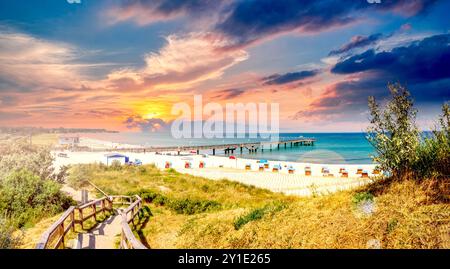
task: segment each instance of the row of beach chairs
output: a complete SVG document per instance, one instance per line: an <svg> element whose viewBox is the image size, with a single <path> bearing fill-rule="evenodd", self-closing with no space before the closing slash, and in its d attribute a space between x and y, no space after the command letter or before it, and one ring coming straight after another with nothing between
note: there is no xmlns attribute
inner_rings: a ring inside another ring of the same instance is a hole
<svg viewBox="0 0 450 269"><path fill-rule="evenodd" d="M363 168L358 168L356 174L363 178L369 178L369 172L366 170L361 169ZM327 167L322 167L321 172L324 177L336 177L330 171ZM343 167L339 169L339 177L345 178L349 178L349 171ZM270 169L269 163L264 163L259 165L258 170L262 172ZM304 176L312 176L312 171L310 166L306 166L304 169ZM282 166L280 164L276 164L272 166L272 172L278 172L282 170ZM192 162L186 161L183 167L187 169L193 168ZM289 174L295 174L295 168L290 165L287 169ZM165 168L167 169L172 168L172 162L165 162ZM245 166L245 170L252 171L252 166L249 162ZM375 168L372 172L373 175L380 175L380 170ZM198 167L201 168L205 168L205 162L200 161Z"/></svg>

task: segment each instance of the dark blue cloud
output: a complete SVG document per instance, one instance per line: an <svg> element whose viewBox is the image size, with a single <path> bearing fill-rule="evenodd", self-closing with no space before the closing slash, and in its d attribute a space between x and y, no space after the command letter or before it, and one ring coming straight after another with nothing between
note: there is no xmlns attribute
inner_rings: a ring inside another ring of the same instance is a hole
<svg viewBox="0 0 450 269"><path fill-rule="evenodd" d="M232 38L235 46L240 46L248 44L268 36L279 33L296 30L310 32L314 32L327 29L334 26L347 24L357 19L361 12L368 11L387 11L394 10L410 14L416 14L425 10L436 1L429 0L383 0L381 4L372 4L365 0L286 0L282 1L264 0L249 0L247 1L238 1L229 7L229 15L216 25L216 29Z"/></svg>
<svg viewBox="0 0 450 269"><path fill-rule="evenodd" d="M380 33L376 33L378 34L373 34L369 36L354 36L350 41L339 48L339 49L331 51L329 54L330 56L344 53L356 48L363 47L374 44L374 43L379 40L384 36Z"/></svg>
<svg viewBox="0 0 450 269"><path fill-rule="evenodd" d="M372 49L361 54L355 55L336 64L331 70L332 73L341 74L348 74L373 70L393 76L400 80L406 81L409 83L416 83L437 80L450 77L450 34L443 34L426 38L420 41L417 41L408 46L394 48L392 51L387 51L377 52Z"/></svg>
<svg viewBox="0 0 450 269"><path fill-rule="evenodd" d="M316 76L319 72L319 70L304 70L306 71L293 72L282 74L276 74L269 76L265 77L262 79L265 85L279 85L289 83L296 81L303 80L312 77Z"/></svg>
<svg viewBox="0 0 450 269"><path fill-rule="evenodd" d="M158 131L165 130L169 127L169 123L168 123L161 119L157 118L145 119L140 116L130 116L123 122L129 130L130 129L138 129L144 132L151 131Z"/></svg>
<svg viewBox="0 0 450 269"><path fill-rule="evenodd" d="M227 89L219 91L217 95L213 97L216 99L222 99L224 100L237 97L245 93L245 90L243 89L234 88L230 89Z"/></svg>
<svg viewBox="0 0 450 269"><path fill-rule="evenodd" d="M138 4L141 6L150 8L154 11L160 14L168 16L174 14L185 12L189 14L193 15L204 12L208 12L219 7L223 1L219 0L125 0L121 2L121 6L125 7ZM150 17L153 14L149 14Z"/></svg>
<svg viewBox="0 0 450 269"><path fill-rule="evenodd" d="M306 109L297 112L292 118L298 119L316 116L327 117L331 115L337 115L343 118L353 118L357 115L363 115L367 108L367 96L374 96L378 99L382 99L388 96L387 84L399 82L407 87L418 105L425 104L432 104L439 105L450 100L450 34L432 36L405 46L395 48L390 51L377 52L372 49L339 62L331 69L332 73L348 75L357 73L357 79L340 82L332 85Z"/></svg>

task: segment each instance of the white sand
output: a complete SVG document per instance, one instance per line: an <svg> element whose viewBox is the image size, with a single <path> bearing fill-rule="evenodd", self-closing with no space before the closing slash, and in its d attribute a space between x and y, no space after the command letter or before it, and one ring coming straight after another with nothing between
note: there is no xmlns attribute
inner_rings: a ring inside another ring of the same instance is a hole
<svg viewBox="0 0 450 269"><path fill-rule="evenodd" d="M79 146L82 147L88 147L94 149L118 149L116 148L126 149L135 148L133 149L140 148L143 146L127 144L113 142L102 140L90 138L82 137L80 137L80 141Z"/></svg>
<svg viewBox="0 0 450 269"><path fill-rule="evenodd" d="M372 164L360 165L341 164L343 165L329 164L331 165L276 161L269 161L269 168L262 172L258 171L259 165L256 160L239 158L234 160L227 157L217 156L212 156L202 157L202 155L177 156L173 155L161 155L153 153L137 153L129 152L127 153L120 153L130 157L130 161L137 159L141 160L143 164L154 164L161 169L165 169L165 162L171 162L171 167L180 172L203 177L215 180L226 179L271 190L275 192L282 192L286 194L305 196L309 196L313 194L325 194L357 187L369 183L373 179L363 179L356 173L358 168L368 171L371 178L375 176L371 173L376 166ZM57 157L58 152L54 152L55 160L54 165L56 169L63 165L85 163L93 163L97 162L106 164L106 159L105 155L109 152L65 152L68 156L66 157ZM345 178L340 177L339 168L344 168L348 171L349 177ZM324 177L322 173L322 167L327 167L332 177ZM276 173L272 172L273 165L281 165L282 169ZM308 165L311 169L312 176L305 176L305 169ZM288 174L288 167L292 166L295 170L295 174ZM184 168L186 162L191 162L192 168L188 169ZM246 164L251 164L251 170L246 172L245 168ZM199 168L200 161L205 162L205 168Z"/></svg>

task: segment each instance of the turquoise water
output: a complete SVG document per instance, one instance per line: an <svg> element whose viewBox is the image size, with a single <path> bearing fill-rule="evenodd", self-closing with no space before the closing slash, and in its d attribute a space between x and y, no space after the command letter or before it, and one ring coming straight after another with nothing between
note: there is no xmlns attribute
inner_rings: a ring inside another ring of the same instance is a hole
<svg viewBox="0 0 450 269"><path fill-rule="evenodd" d="M260 149L257 153L250 154L245 149L241 156L239 150L235 151L234 155L247 158L305 162L316 163L339 164L368 164L373 162L370 157L374 152L373 148L366 139L364 133L280 133L280 140L290 139L294 139L301 136L316 139L314 146L306 146L292 147L288 146L285 150L281 145L279 150L272 150L266 149L262 152ZM251 142L261 141L261 139L191 139L174 139L170 134L164 133L127 133L122 133L83 134L83 136L104 140L121 143L151 146L177 146L200 145L206 145ZM217 155L225 154L220 151L216 151ZM204 153L211 154L212 152L205 151Z"/></svg>

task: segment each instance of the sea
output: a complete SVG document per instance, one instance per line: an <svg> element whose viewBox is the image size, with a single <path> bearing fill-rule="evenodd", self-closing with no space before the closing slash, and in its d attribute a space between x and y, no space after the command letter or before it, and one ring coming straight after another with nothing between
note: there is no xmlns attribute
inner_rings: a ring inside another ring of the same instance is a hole
<svg viewBox="0 0 450 269"><path fill-rule="evenodd" d="M256 153L250 153L244 149L242 155L238 149L233 153L236 157L240 157L252 159L260 159L314 163L323 164L373 164L372 157L375 153L374 149L371 144L367 141L365 133L279 133L279 140L286 140L300 138L300 137L317 139L313 146L301 146L291 147L288 145L286 149L280 145L280 149L273 149L271 152L268 148L263 151L260 150ZM81 134L83 136L95 139L127 144L131 144L151 147L164 146L183 146L229 144L251 142L265 141L264 139L258 138L223 138L206 139L202 138L182 139L176 139L169 133L133 132L121 132L117 133L103 133ZM216 150L216 155L226 155L223 151ZM201 154L212 154L212 151L204 150Z"/></svg>

